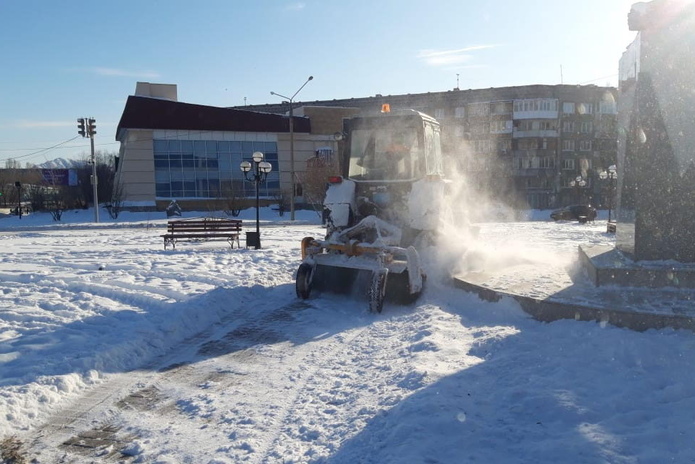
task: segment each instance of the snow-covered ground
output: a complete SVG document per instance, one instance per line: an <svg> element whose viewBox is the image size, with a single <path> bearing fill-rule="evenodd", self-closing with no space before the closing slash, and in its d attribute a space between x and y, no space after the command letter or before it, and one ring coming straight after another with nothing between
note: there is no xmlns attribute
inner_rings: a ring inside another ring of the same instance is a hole
<svg viewBox="0 0 695 464"><path fill-rule="evenodd" d="M298 212L296 222L265 209L262 214L262 249L231 249L225 242L184 242L165 252L160 236L166 220L162 213L123 214L117 222L105 217L94 225L91 211L67 212L59 226L42 214L0 219L0 413L0 440L14 435L34 462L259 463L695 463L695 335L689 331L653 330L640 333L601 324L567 320L546 324L532 320L511 299L489 304L454 287L448 276L467 256L479 266L524 260L542 263L571 263L579 243L610 243L603 220L593 224L542 221L482 223L479 242L463 248L452 235L443 252L426 260L428 279L423 297L409 307L386 304L382 314L370 314L364 301L324 293L302 302L295 297L293 274L299 263L299 242L303 236L324 234L314 213ZM255 211L243 211L243 219L253 221ZM546 219L548 211L534 215Z"/></svg>

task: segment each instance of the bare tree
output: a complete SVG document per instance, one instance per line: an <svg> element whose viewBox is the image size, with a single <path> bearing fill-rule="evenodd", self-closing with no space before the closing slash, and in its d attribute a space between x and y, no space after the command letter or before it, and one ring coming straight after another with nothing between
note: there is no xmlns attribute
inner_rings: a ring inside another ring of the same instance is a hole
<svg viewBox="0 0 695 464"><path fill-rule="evenodd" d="M323 203L325 198L329 177L339 175L339 170L338 165L334 158L318 157L319 156L307 160L307 169L300 177L303 191L303 195L306 203L310 204L320 217L323 213Z"/></svg>
<svg viewBox="0 0 695 464"><path fill-rule="evenodd" d="M116 154L111 152L96 151L95 154L97 181L97 193L98 199L108 199L107 202L112 199L115 182L115 158ZM91 155L83 155L83 160L76 162L76 166L78 181L81 190L82 196L87 204L93 197L92 176L93 168L91 159Z"/></svg>
<svg viewBox="0 0 695 464"><path fill-rule="evenodd" d="M112 219L117 219L120 213L123 209L123 203L125 196L125 191L123 185L120 183L114 183L112 190L111 201L107 203L106 208L109 214Z"/></svg>
<svg viewBox="0 0 695 464"><path fill-rule="evenodd" d="M279 216L284 216L284 214L287 209L289 202L288 200L290 196L289 192L285 190L278 190L278 192L273 196L277 204L278 212Z"/></svg>
<svg viewBox="0 0 695 464"><path fill-rule="evenodd" d="M244 202L244 197L242 193L244 187L237 182L239 181L232 181L223 186L221 199L224 206L223 207L225 214L235 217L239 216Z"/></svg>
<svg viewBox="0 0 695 464"><path fill-rule="evenodd" d="M47 189L43 185L37 184L28 184L23 187L24 191L25 191L24 196L29 199L32 211L41 211L46 209L47 201Z"/></svg>
<svg viewBox="0 0 695 464"><path fill-rule="evenodd" d="M47 198L46 207L49 211L54 221L61 221L63 213L67 207L64 190L65 190L62 186L57 188L47 189Z"/></svg>

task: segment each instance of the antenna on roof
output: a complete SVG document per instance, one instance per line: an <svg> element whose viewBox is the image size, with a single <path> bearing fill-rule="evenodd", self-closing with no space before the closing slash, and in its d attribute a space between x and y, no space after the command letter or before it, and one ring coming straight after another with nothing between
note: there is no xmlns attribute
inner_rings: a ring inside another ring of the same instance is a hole
<svg viewBox="0 0 695 464"><path fill-rule="evenodd" d="M563 84L563 74L562 65L560 65L560 72L561 84Z"/></svg>

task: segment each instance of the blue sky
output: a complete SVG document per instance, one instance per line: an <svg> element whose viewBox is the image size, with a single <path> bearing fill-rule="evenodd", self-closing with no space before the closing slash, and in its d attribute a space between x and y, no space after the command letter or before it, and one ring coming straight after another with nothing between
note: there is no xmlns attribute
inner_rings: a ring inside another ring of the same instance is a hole
<svg viewBox="0 0 695 464"><path fill-rule="evenodd" d="M179 101L216 106L229 106L277 102L271 91L290 96L313 74L314 78L295 99L300 101L444 91L459 87L463 89L536 84L580 84L617 85L618 60L636 34L627 29L627 15L633 0L584 0L577 2L538 0L432 0L428 2L404 0L333 0L277 1L203 0L196 2L180 0L59 1L45 0L0 0L0 168L7 158L38 163L61 157L76 159L89 152L88 140L77 137L76 118L93 115L97 120L96 149L116 152L115 131L128 95L133 95L137 81L178 84Z"/></svg>

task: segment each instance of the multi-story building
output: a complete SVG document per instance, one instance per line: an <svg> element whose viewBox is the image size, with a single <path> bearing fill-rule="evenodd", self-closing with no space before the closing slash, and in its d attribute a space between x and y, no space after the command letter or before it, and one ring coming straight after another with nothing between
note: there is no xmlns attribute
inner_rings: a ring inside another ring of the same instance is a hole
<svg viewBox="0 0 695 464"><path fill-rule="evenodd" d="M432 115L441 122L443 148L448 157L448 170L453 175L460 171L479 188L489 190L500 199L519 207L548 208L575 203L585 202L600 206L605 203L604 186L598 175L603 170L616 163L617 145L616 103L617 89L610 87L559 85L534 85L528 86L450 91L419 94L395 95L297 103L306 106L334 106L359 108L362 114L377 113L386 102L394 110L411 108ZM270 104L239 107L250 110L284 114L287 110L284 105Z"/></svg>
<svg viewBox="0 0 695 464"><path fill-rule="evenodd" d="M124 189L127 204L163 209L172 198L200 206L212 205L229 196L248 196L250 187L237 166L254 151L263 151L274 169L263 187L263 197L270 199L294 190L296 203L302 203L302 176L312 158L338 149L332 134L342 129L342 118L379 112L387 102L392 110L414 109L433 116L441 122L443 151L447 156L447 171L452 178L461 172L469 184L515 207L550 208L575 203L604 204L603 185L597 174L617 162L616 89L610 87L555 85L539 85L399 95L294 103L294 132L289 131L288 107L285 103L225 108L178 102L175 85L138 83L135 95L129 97L115 136L121 144L117 181Z"/></svg>

